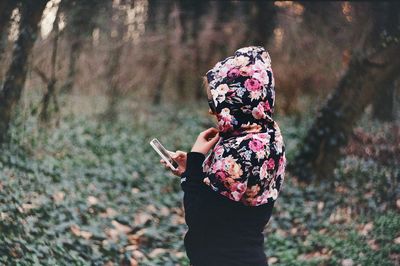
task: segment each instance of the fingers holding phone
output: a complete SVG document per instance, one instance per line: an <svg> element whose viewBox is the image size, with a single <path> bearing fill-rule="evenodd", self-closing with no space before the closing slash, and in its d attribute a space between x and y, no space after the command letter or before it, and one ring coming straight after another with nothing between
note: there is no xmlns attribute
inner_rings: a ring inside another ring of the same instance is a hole
<svg viewBox="0 0 400 266"><path fill-rule="evenodd" d="M165 169L170 170L174 175L181 176L181 175L186 169L187 153L179 150L178 150L175 152L168 151L175 162L177 162L178 166L176 170L172 169L163 159L160 159L160 162L164 165Z"/></svg>

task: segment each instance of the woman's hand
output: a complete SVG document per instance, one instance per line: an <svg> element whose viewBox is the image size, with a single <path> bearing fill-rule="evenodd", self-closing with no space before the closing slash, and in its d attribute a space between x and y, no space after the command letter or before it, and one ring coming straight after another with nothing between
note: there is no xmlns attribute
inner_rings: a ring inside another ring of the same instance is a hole
<svg viewBox="0 0 400 266"><path fill-rule="evenodd" d="M198 152L203 153L205 156L211 148L212 149L219 139L219 131L215 128L211 127L211 128L201 132L198 137L191 150L193 152Z"/></svg>
<svg viewBox="0 0 400 266"><path fill-rule="evenodd" d="M162 158L160 161L168 171L169 168L173 174L177 176L181 176L182 174L186 169L187 153L179 150L175 151L177 152L172 152L168 151L171 155L174 160L178 163L178 167L177 170L173 170Z"/></svg>

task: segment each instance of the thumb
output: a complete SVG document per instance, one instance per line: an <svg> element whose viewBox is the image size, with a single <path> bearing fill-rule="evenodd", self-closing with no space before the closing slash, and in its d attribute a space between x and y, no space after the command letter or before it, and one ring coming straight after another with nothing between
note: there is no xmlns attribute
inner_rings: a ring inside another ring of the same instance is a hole
<svg viewBox="0 0 400 266"><path fill-rule="evenodd" d="M219 132L217 133L216 134L210 141L210 144L214 145L219 140L220 136L219 137Z"/></svg>

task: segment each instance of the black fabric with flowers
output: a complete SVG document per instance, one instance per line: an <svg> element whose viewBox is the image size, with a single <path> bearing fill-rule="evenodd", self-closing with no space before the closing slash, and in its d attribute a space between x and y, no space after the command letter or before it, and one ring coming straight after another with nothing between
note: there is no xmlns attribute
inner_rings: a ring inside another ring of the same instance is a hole
<svg viewBox="0 0 400 266"><path fill-rule="evenodd" d="M220 138L208 155L192 152L187 153L187 169L181 176L181 184L184 194L185 219L189 229L185 236L186 251L193 266L268 266L264 252L264 239L263 230L270 218L274 204L283 185L286 162L284 141L278 124L273 118L275 99L275 87L270 56L264 48L259 46L251 46L238 49L233 55L219 62L206 74L212 98L209 106L214 106Z"/></svg>
<svg viewBox="0 0 400 266"><path fill-rule="evenodd" d="M251 46L238 49L233 55L219 62L206 73L209 87L216 110L216 116L221 137L203 164L203 170L206 174L203 182L216 192L232 200L248 206L258 206L276 200L283 184L286 163L285 146L279 126L273 118L275 99L275 85L270 56L264 48L259 46Z"/></svg>
<svg viewBox="0 0 400 266"><path fill-rule="evenodd" d="M185 211L185 220L189 229L184 238L184 243L187 255L192 266L264 266L268 265L266 256L264 252L264 240L263 229L270 219L275 201L259 206L246 206L239 202L233 201L222 195L213 191L202 181L205 175L202 169L202 165L205 159L205 155L198 152L189 152L187 155L187 163L185 172L181 176L181 186L184 192L184 198L183 202Z"/></svg>

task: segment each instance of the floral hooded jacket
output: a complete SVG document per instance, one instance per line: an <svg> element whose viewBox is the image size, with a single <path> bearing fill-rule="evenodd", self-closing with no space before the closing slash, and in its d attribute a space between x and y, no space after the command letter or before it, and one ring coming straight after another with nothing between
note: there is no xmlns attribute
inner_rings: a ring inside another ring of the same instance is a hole
<svg viewBox="0 0 400 266"><path fill-rule="evenodd" d="M249 206L256 206L276 200L283 183L286 163L285 146L279 126L272 118L275 100L274 80L269 53L261 46L252 46L239 49L231 56L217 63L206 75L216 110L220 139L206 158L202 165L205 176L203 182L222 195Z"/></svg>

